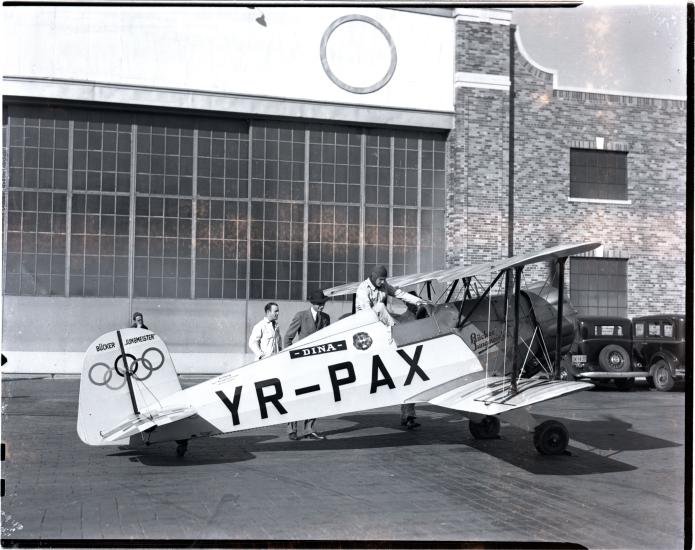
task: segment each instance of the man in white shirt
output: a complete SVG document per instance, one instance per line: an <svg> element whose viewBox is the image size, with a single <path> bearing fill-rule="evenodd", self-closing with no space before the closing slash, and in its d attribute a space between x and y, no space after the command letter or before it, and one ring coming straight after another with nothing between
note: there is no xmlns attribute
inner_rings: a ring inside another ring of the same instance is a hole
<svg viewBox="0 0 695 550"><path fill-rule="evenodd" d="M254 326L251 333L248 344L250 349L254 354L257 360L270 356L278 352L282 349L282 344L281 335L277 322L279 315L279 306L273 302L269 302L265 307L265 317Z"/></svg>
<svg viewBox="0 0 695 550"><path fill-rule="evenodd" d="M427 303L425 300L390 285L386 279L388 272L384 265L375 268L367 279L360 284L356 291L356 300L355 304L356 310L360 310L373 309L377 314L380 321L390 327L394 326L395 322L386 307L386 297L391 296L395 297L407 303L417 306Z"/></svg>
<svg viewBox="0 0 695 550"><path fill-rule="evenodd" d="M390 328L396 323L387 310L385 302L387 296L393 296L409 304L417 306L428 302L418 297L390 285L386 282L387 270L383 265L374 269L368 278L360 284L356 292L356 310L372 309L377 313L379 320ZM415 404L402 404L401 409L401 424L410 430L420 426L416 421Z"/></svg>

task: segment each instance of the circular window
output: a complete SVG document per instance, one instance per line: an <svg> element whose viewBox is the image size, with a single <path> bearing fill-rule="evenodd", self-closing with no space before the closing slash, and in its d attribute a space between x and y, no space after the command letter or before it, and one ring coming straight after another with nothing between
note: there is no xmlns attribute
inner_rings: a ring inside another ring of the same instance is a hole
<svg viewBox="0 0 695 550"><path fill-rule="evenodd" d="M342 17L334 21L325 31L321 43L321 60L324 70L330 79L339 87L352 93L366 94L379 90L387 84L394 74L397 61L396 48L388 31L377 21L369 17L355 14ZM361 82L365 79L369 82ZM376 75L371 72L377 71Z"/></svg>

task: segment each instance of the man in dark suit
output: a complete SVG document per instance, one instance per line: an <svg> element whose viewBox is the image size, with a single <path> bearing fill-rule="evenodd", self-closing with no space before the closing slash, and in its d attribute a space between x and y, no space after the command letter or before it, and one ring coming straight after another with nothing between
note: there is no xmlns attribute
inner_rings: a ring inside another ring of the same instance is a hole
<svg viewBox="0 0 695 550"><path fill-rule="evenodd" d="M316 290L311 292L309 299L311 306L308 310L299 311L293 318L285 335L285 347L292 345L292 343L300 340L330 324L330 316L322 311L327 299L321 290ZM304 438L316 440L325 439L325 437L317 433L314 429L316 419L308 419L304 421ZM288 436L290 440L295 440L299 439L297 435L297 422L291 422L287 424Z"/></svg>

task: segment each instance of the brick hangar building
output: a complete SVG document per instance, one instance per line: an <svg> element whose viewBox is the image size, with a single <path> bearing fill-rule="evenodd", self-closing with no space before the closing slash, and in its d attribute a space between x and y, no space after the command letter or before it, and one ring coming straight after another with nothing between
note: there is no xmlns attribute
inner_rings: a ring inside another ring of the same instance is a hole
<svg viewBox="0 0 695 550"><path fill-rule="evenodd" d="M571 300L581 313L631 315L685 310L685 99L559 89L554 71L540 67L523 51L523 29L512 26L509 9L269 8L17 7L5 8L5 64L3 108L3 350L10 360L4 372L79 372L83 350L100 334L128 324L132 311L143 311L146 323L168 343L179 372L216 373L247 362L246 338L268 300L279 301L284 329L313 288L325 288L363 278L373 265L384 263L392 275L481 262L566 242L601 241L604 245L591 256L571 258L567 272ZM335 300L326 305L334 319L350 309L349 302Z"/></svg>

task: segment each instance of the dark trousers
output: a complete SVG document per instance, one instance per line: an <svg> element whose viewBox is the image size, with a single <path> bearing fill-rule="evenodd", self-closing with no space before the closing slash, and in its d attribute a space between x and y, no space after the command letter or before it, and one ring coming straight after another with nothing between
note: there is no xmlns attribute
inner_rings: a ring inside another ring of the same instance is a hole
<svg viewBox="0 0 695 550"><path fill-rule="evenodd" d="M313 419L308 419L303 421L303 435L314 432L314 427L316 420L315 418ZM293 433L297 433L298 422L288 422L287 425L287 434Z"/></svg>

